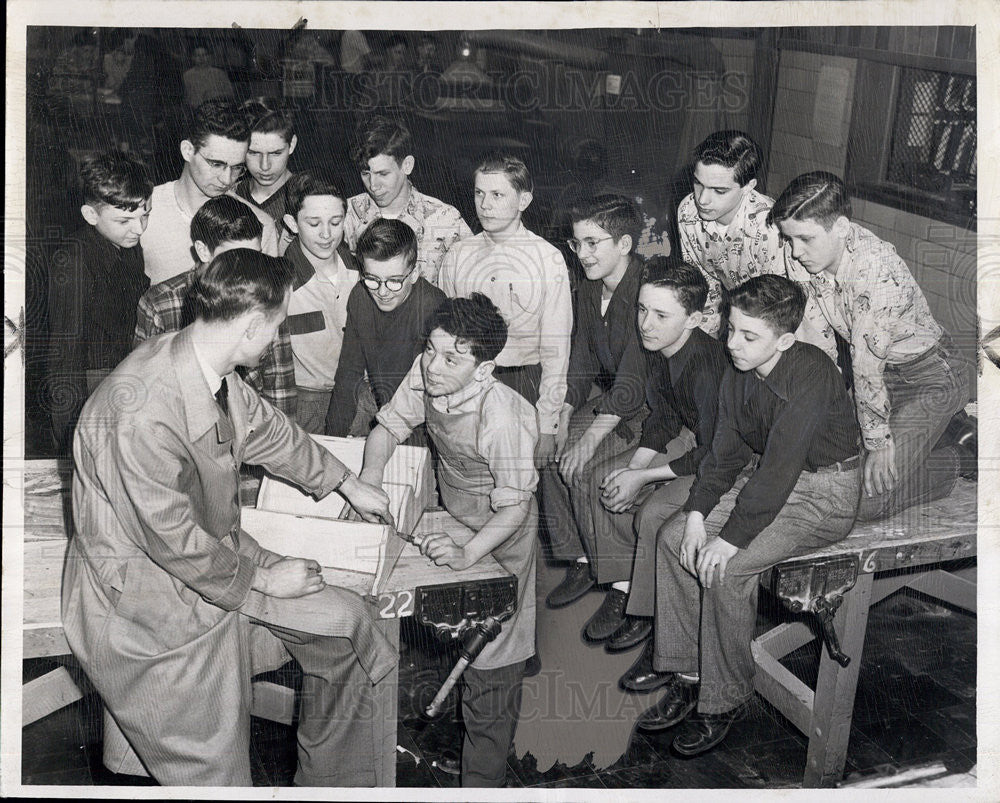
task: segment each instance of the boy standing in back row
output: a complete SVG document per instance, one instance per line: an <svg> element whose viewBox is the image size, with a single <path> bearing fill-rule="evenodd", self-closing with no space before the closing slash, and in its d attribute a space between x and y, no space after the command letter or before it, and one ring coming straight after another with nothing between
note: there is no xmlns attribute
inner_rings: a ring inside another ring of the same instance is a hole
<svg viewBox="0 0 1000 803"><path fill-rule="evenodd" d="M356 252L358 240L365 229L377 218L399 219L413 229L418 243L417 262L419 275L437 287L441 262L448 250L460 239L471 236L471 231L456 208L417 190L408 178L416 165L410 132L401 122L377 116L360 129L352 156L359 170L366 192L349 198L344 237L352 252Z"/></svg>
<svg viewBox="0 0 1000 803"><path fill-rule="evenodd" d="M961 447L939 442L951 419L968 402L967 366L954 351L949 336L932 316L925 298L908 268L892 246L850 220L850 202L844 183L834 174L818 171L800 175L783 191L770 215L784 236L792 276L803 283L833 327L850 343L857 413L865 448L864 491L857 517L865 521L885 517L917 503L948 496L966 464L976 460Z"/></svg>
<svg viewBox="0 0 1000 803"><path fill-rule="evenodd" d="M484 231L452 246L441 266L440 287L448 297L468 296L477 291L492 299L508 326L507 344L496 360L495 376L536 406L539 434L535 457L538 468L550 464L555 457L557 435L560 431L560 416L566 393L573 316L567 267L560 250L524 227L521 217L532 201L532 181L524 161L506 154L494 153L482 158L474 174L476 211Z"/></svg>

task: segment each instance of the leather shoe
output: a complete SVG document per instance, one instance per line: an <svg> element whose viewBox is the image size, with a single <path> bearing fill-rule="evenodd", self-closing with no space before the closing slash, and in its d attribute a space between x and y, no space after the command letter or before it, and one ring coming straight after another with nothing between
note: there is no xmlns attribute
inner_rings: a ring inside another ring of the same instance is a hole
<svg viewBox="0 0 1000 803"><path fill-rule="evenodd" d="M546 599L546 603L549 608L557 608L565 606L575 601L587 593L596 583L591 575L589 563L575 562L567 570L566 575L562 582L549 593Z"/></svg>
<svg viewBox="0 0 1000 803"><path fill-rule="evenodd" d="M612 652L625 651L633 648L648 638L652 631L652 619L645 617L638 617L626 615L626 621L608 640L605 645L605 649Z"/></svg>
<svg viewBox="0 0 1000 803"><path fill-rule="evenodd" d="M652 691L672 682L675 677L673 672L658 672L653 669L652 663L653 645L649 641L636 661L619 679L619 686L626 691L631 692L644 693Z"/></svg>
<svg viewBox="0 0 1000 803"><path fill-rule="evenodd" d="M697 684L681 682L674 673L670 673L667 687L664 694L656 704L641 714L636 725L642 731L653 732L667 729L676 725L687 717L697 704Z"/></svg>
<svg viewBox="0 0 1000 803"><path fill-rule="evenodd" d="M713 748L722 742L741 709L740 707L722 714L709 714L697 713L686 720L685 727L673 740L672 747L679 754L685 756L694 756L705 752Z"/></svg>
<svg viewBox="0 0 1000 803"><path fill-rule="evenodd" d="M589 619L584 628L584 633L587 639L594 642L604 641L616 632L624 623L627 594L621 590L612 588L608 591L602 604L595 614Z"/></svg>

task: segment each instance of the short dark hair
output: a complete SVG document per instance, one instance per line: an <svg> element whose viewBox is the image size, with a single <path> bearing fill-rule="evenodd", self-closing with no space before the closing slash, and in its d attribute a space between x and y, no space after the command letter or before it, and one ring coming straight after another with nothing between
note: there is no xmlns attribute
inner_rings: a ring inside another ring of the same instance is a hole
<svg viewBox="0 0 1000 803"><path fill-rule="evenodd" d="M371 223L357 241L357 256L362 259L367 258L381 261L385 261L400 255L405 255L405 263L408 270L414 267L417 257L417 240L414 232L407 224L397 219L379 218Z"/></svg>
<svg viewBox="0 0 1000 803"><path fill-rule="evenodd" d="M829 231L840 215L850 220L852 212L850 200L846 187L839 177L831 173L823 171L813 171L800 175L792 180L776 200L767 221L770 226L789 219L799 220L814 219Z"/></svg>
<svg viewBox="0 0 1000 803"><path fill-rule="evenodd" d="M190 227L191 242L202 241L211 252L224 242L235 242L252 240L263 236L263 226L249 205L229 195L224 195L207 200L193 216Z"/></svg>
<svg viewBox="0 0 1000 803"><path fill-rule="evenodd" d="M794 281L776 274L765 274L747 280L727 293L730 310L735 307L750 317L761 319L766 322L776 334L794 333L802 320L806 303L805 291Z"/></svg>
<svg viewBox="0 0 1000 803"><path fill-rule="evenodd" d="M472 354L478 362L494 360L507 343L508 326L498 309L488 297L480 293L472 293L469 298L459 297L446 299L429 321L427 328L427 336L436 329L440 329L455 337L458 343L468 345Z"/></svg>
<svg viewBox="0 0 1000 803"><path fill-rule="evenodd" d="M674 290L679 302L688 315L702 311L707 301L709 289L708 283L701 270L684 262L680 257L674 255L666 256L656 255L647 261L640 280L641 285L650 285Z"/></svg>
<svg viewBox="0 0 1000 803"><path fill-rule="evenodd" d="M213 135L239 142L249 142L250 131L246 118L236 105L229 101L217 100L210 100L203 103L195 110L187 138L197 149L203 147L209 136Z"/></svg>
<svg viewBox="0 0 1000 803"><path fill-rule="evenodd" d="M214 258L203 273L196 278L188 294L187 300L195 319L210 322L232 320L249 311L259 309L269 315L279 310L292 285L293 271L291 264L283 257L273 257L251 249L239 248L223 252Z"/></svg>
<svg viewBox="0 0 1000 803"><path fill-rule="evenodd" d="M243 103L240 108L246 116L251 135L254 133L265 134L277 133L289 144L294 135L294 124L291 114L284 110L279 102L274 99L266 98L253 98Z"/></svg>
<svg viewBox="0 0 1000 803"><path fill-rule="evenodd" d="M346 197L335 182L331 174L326 171L316 170L312 171L304 171L294 174L286 183L287 210L294 218L301 210L305 200L308 196L329 195L338 198L344 202L346 211Z"/></svg>
<svg viewBox="0 0 1000 803"><path fill-rule="evenodd" d="M630 253L634 253L642 233L644 221L637 205L634 201L622 195L607 193L578 201L572 205L570 212L571 223L592 221L610 234L616 243L626 234L631 237L631 246Z"/></svg>
<svg viewBox="0 0 1000 803"><path fill-rule="evenodd" d="M750 136L739 130L725 130L712 133L696 147L694 154L694 161L710 165L720 165L734 170L734 180L742 187L757 177L761 164L761 150Z"/></svg>
<svg viewBox="0 0 1000 803"><path fill-rule="evenodd" d="M357 127L355 141L350 157L361 170L367 169L369 160L380 155L389 155L399 164L408 156L413 153L411 135L407 126L400 121L386 116L375 116L364 121Z"/></svg>
<svg viewBox="0 0 1000 803"><path fill-rule="evenodd" d="M137 160L123 153L113 151L87 157L81 162L80 177L81 196L84 203L92 206L106 205L132 212L143 205L152 196L153 186L145 166Z"/></svg>
<svg viewBox="0 0 1000 803"><path fill-rule="evenodd" d="M524 161L514 155L500 151L492 151L483 155L479 160L475 173L503 173L517 192L531 192L533 188L532 178Z"/></svg>

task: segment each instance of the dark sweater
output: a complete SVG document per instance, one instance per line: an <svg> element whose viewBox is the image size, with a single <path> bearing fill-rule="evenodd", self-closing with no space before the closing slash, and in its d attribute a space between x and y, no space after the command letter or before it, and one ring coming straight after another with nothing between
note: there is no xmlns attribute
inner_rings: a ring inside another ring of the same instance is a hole
<svg viewBox="0 0 1000 803"><path fill-rule="evenodd" d="M387 403L423 348L427 323L446 298L443 292L419 277L405 303L389 313L379 310L363 283L359 282L352 290L347 306L347 319L342 348L326 423L326 435L347 436L357 408L357 392L366 371L378 408Z"/></svg>

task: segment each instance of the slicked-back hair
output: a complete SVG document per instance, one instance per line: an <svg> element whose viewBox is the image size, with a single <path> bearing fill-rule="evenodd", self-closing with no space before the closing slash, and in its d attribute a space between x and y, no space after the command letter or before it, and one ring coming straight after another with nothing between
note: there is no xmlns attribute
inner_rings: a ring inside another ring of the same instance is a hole
<svg viewBox="0 0 1000 803"><path fill-rule="evenodd" d="M734 170L733 179L742 187L758 176L762 161L760 147L746 133L736 130L725 130L712 133L697 146L694 152L694 163L701 162L707 165L720 165Z"/></svg>
<svg viewBox="0 0 1000 803"><path fill-rule="evenodd" d="M456 338L456 342L460 345L467 346L478 362L494 360L507 343L508 326L498 309L488 297L480 293L472 293L469 298L461 297L447 299L431 318L426 329L426 337L439 328Z"/></svg>
<svg viewBox="0 0 1000 803"><path fill-rule="evenodd" d="M397 219L379 218L372 222L360 237L357 243L357 254L362 260L366 258L378 261L385 261L404 254L406 270L412 269L417 259L417 243L415 233L407 224Z"/></svg>
<svg viewBox="0 0 1000 803"><path fill-rule="evenodd" d="M571 223L591 221L611 235L616 243L626 234L631 237L631 246L630 253L634 253L642 233L643 219L636 203L629 198L616 194L606 193L576 202L570 209Z"/></svg>
<svg viewBox="0 0 1000 803"><path fill-rule="evenodd" d="M482 156L479 160L475 173L503 173L515 190L519 193L533 191L533 182L527 167L521 159L508 153L500 151L492 151Z"/></svg>
<svg viewBox="0 0 1000 803"><path fill-rule="evenodd" d="M93 206L107 205L127 211L134 211L144 204L152 196L153 184L144 165L137 160L123 153L113 151L87 157L82 162L80 169L80 188L82 201L86 204Z"/></svg>
<svg viewBox="0 0 1000 803"><path fill-rule="evenodd" d="M243 103L240 107L246 117L250 133L268 134L275 133L279 134L286 143L290 143L294 135L294 122L290 113L283 109L280 103L274 99L266 98L254 98Z"/></svg>
<svg viewBox="0 0 1000 803"><path fill-rule="evenodd" d="M650 285L655 287L672 289L675 293L678 301L688 315L702 310L706 304L709 290L707 280L699 269L686 263L679 257L674 255L666 256L656 255L647 261L640 281L641 285Z"/></svg>
<svg viewBox="0 0 1000 803"><path fill-rule="evenodd" d="M293 175L286 184L286 195L288 203L287 211L294 217L300 212L307 197L312 196L327 195L339 198L344 204L346 213L346 199L344 194L340 189L329 172L317 170L299 172Z"/></svg>
<svg viewBox="0 0 1000 803"><path fill-rule="evenodd" d="M207 200L197 211L191 221L190 234L192 242L202 241L211 252L224 242L239 242L261 238L263 234L263 225L247 204L227 194Z"/></svg>
<svg viewBox="0 0 1000 803"><path fill-rule="evenodd" d="M369 167L369 160L381 155L391 156L399 166L406 157L413 154L411 134L407 126L400 121L389 117L380 115L369 118L357 127L354 145L351 152L351 158L360 169L365 170Z"/></svg>
<svg viewBox="0 0 1000 803"><path fill-rule="evenodd" d="M837 175L823 171L813 171L800 175L792 180L777 199L768 217L768 225L776 225L783 221L791 219L801 221L813 219L829 231L838 218L842 216L850 220L852 212L850 198L843 182Z"/></svg>
<svg viewBox="0 0 1000 803"><path fill-rule="evenodd" d="M750 279L724 294L728 296L729 307L738 309L748 316L764 320L776 334L794 333L802 320L806 303L805 291L795 282L784 276L773 274L765 274Z"/></svg>
<svg viewBox="0 0 1000 803"><path fill-rule="evenodd" d="M259 310L270 316L280 309L292 285L293 271L291 264L284 257L273 257L252 249L236 248L222 253L215 257L202 274L196 278L189 292L187 300L194 318L206 322L219 322L230 321L252 310Z"/></svg>
<svg viewBox="0 0 1000 803"><path fill-rule="evenodd" d="M201 104L195 111L187 138L198 150L204 146L209 136L213 135L239 142L249 142L250 130L245 116L233 102L218 100L210 100Z"/></svg>

